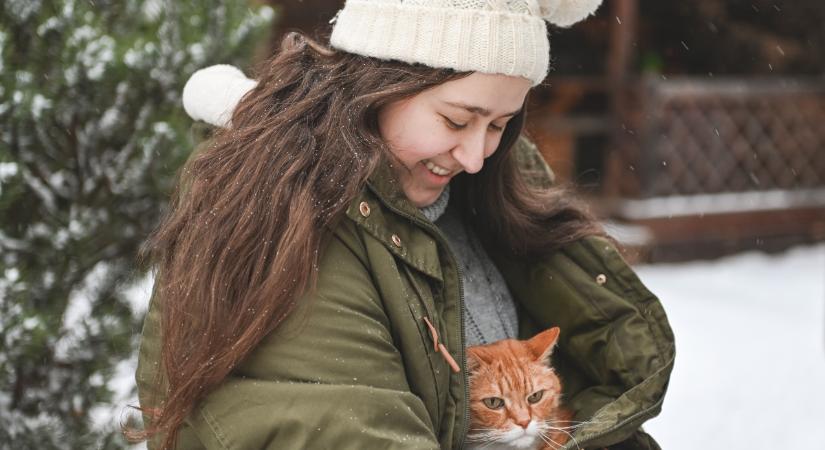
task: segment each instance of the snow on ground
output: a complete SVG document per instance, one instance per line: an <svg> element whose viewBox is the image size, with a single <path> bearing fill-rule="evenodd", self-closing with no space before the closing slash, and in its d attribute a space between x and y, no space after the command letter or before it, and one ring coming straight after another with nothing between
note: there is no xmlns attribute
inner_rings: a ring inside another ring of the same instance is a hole
<svg viewBox="0 0 825 450"><path fill-rule="evenodd" d="M643 281L663 301L676 337L677 357L669 391L660 416L650 421L645 427L666 450L825 449L825 347L825 245L796 248L774 256L754 252L737 255L715 261L639 266L635 268ZM127 395L134 386L135 360L123 363L112 383L121 400L110 411L114 418L120 418L125 404L136 404L136 397ZM143 308L151 292L152 279L146 279L129 290L136 309Z"/></svg>
<svg viewBox="0 0 825 450"><path fill-rule="evenodd" d="M699 449L825 449L825 286L825 245L792 249L774 256L751 252L709 262L641 266L635 267L641 279L663 302L676 337L676 362L662 414L644 427L666 450Z"/></svg>

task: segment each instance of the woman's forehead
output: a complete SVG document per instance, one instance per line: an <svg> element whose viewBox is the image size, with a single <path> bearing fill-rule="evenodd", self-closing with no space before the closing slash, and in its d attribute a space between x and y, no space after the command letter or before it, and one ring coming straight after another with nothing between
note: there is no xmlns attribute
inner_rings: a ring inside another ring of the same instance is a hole
<svg viewBox="0 0 825 450"><path fill-rule="evenodd" d="M431 101L441 106L462 110L485 117L490 116L498 117L517 113L521 108L527 93L531 87L530 81L525 78L504 75L480 73L476 72L466 77L449 81L423 93L429 97Z"/></svg>

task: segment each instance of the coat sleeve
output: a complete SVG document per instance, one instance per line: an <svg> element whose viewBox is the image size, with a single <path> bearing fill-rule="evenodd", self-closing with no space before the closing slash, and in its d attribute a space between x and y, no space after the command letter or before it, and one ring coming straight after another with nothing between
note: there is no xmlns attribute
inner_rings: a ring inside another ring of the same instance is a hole
<svg viewBox="0 0 825 450"><path fill-rule="evenodd" d="M190 416L180 436L187 436L185 448L232 449L294 448L329 449L439 449L429 416L420 398L410 392L401 358L393 342L389 323L371 278L371 272L358 255L358 239L335 236L325 250L320 262L317 289L301 300L301 306L272 334L263 340L244 363L216 390L209 394Z"/></svg>

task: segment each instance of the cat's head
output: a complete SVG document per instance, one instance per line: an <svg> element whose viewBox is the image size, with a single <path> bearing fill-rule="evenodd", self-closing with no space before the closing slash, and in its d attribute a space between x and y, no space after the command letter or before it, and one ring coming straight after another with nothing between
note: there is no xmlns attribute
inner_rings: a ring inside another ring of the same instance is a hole
<svg viewBox="0 0 825 450"><path fill-rule="evenodd" d="M551 427L559 427L552 422L558 415L560 406L561 382L549 364L549 359L561 331L555 326L525 341L510 339L468 348L467 359L469 373L471 424L468 436L469 442L478 447L495 448L515 448L532 449L547 443L547 439L553 434Z"/></svg>

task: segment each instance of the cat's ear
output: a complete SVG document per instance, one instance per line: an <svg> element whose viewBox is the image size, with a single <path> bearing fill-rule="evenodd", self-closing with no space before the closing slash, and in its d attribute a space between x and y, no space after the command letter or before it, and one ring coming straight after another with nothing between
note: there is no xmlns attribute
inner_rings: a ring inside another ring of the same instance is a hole
<svg viewBox="0 0 825 450"><path fill-rule="evenodd" d="M546 362L550 356L557 342L560 331L559 327L553 327L538 334L527 341L527 344L537 361Z"/></svg>
<svg viewBox="0 0 825 450"><path fill-rule="evenodd" d="M472 373L476 371L481 365L481 359L476 348L468 347L466 356L467 360L467 369L468 373Z"/></svg>

